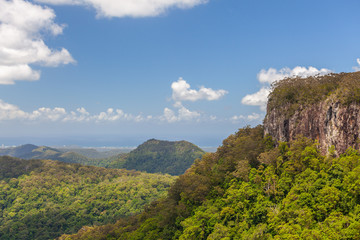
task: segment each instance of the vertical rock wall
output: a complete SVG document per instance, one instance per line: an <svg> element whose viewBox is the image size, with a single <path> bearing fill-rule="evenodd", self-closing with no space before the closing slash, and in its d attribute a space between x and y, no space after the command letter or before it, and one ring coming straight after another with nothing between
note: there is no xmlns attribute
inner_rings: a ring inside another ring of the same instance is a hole
<svg viewBox="0 0 360 240"><path fill-rule="evenodd" d="M268 112L264 120L264 126L265 134L269 134L279 141L287 141L294 140L298 134L318 141L322 153L326 154L329 148L333 145L338 154L344 153L348 147L352 147L356 149L360 148L359 140L360 118L360 105L356 104L352 104L345 106L341 105L338 101L329 98L326 100L309 106L301 107L294 112L291 116L286 116L287 111L286 107L281 109L276 108Z"/></svg>

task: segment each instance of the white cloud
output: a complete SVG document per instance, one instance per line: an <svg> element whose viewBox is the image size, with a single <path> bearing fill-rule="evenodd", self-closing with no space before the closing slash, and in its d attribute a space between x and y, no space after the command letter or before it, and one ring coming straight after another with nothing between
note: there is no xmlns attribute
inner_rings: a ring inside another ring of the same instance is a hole
<svg viewBox="0 0 360 240"><path fill-rule="evenodd" d="M247 116L241 115L237 116L233 116L230 120L235 123L239 122L240 120L244 120L253 121L261 119L263 116L257 113L253 113Z"/></svg>
<svg viewBox="0 0 360 240"><path fill-rule="evenodd" d="M263 85L261 89L257 92L253 94L246 95L242 100L242 104L254 106L259 106L262 111L266 110L267 99L270 92L270 84L274 82L285 78L292 77L300 77L305 78L311 76L321 75L325 75L331 73L332 71L326 68L318 69L314 67L307 67L309 68L303 67L298 66L292 69L288 68L283 68L279 70L273 68L269 68L268 70L263 69L258 73L257 78L259 82Z"/></svg>
<svg viewBox="0 0 360 240"><path fill-rule="evenodd" d="M180 102L177 102L173 105L177 108L178 108L177 112L177 116L174 111L168 108L165 108L164 111L163 116L160 117L160 120L166 121L170 123L172 122L185 121L190 121L195 119L199 120L201 114L195 111L191 111L183 106Z"/></svg>
<svg viewBox="0 0 360 240"><path fill-rule="evenodd" d="M69 52L65 49L55 50L51 49L45 44L43 39L46 34L50 34L54 36L61 34L64 26L55 23L54 20L56 16L53 10L46 7L39 6L27 1L19 0L14 0L10 1L4 0L0 0L0 84L14 84L14 81L21 80L32 81L40 79L40 72L32 69L29 65L36 64L46 66L51 66L55 67L61 64L67 64L75 62Z"/></svg>
<svg viewBox="0 0 360 240"><path fill-rule="evenodd" d="M165 108L164 111L163 117L161 117L161 119L166 121L169 122L174 122L178 121L178 117L175 115L174 111L168 108Z"/></svg>
<svg viewBox="0 0 360 240"><path fill-rule="evenodd" d="M34 0L38 2L57 5L77 5L90 6L94 8L97 12L97 16L108 17L150 17L157 16L164 13L170 9L174 8L178 8L182 9L191 8L197 5L204 4L208 2L208 0Z"/></svg>
<svg viewBox="0 0 360 240"><path fill-rule="evenodd" d="M308 68L304 67L298 66L292 69L288 68L283 68L279 70L273 68L269 68L268 70L263 69L258 73L257 77L260 83L266 83L270 84L276 81L286 78L290 77L294 77L296 76L305 78L310 76L321 75L325 75L331 73L332 71L328 69L323 68L318 70L317 68L309 66Z"/></svg>
<svg viewBox="0 0 360 240"><path fill-rule="evenodd" d="M358 66L354 66L353 69L356 71L360 71L360 58L357 58L357 62Z"/></svg>
<svg viewBox="0 0 360 240"><path fill-rule="evenodd" d="M69 115L68 115L62 120L65 121L73 121L80 122L87 121L91 120L89 118L90 114L85 108L81 107L79 108L77 108L76 111L71 111Z"/></svg>
<svg viewBox="0 0 360 240"><path fill-rule="evenodd" d="M50 121L51 122L91 122L96 123L107 122L126 121L130 122L159 121L172 123L173 122L186 121L199 120L202 115L198 112L189 110L180 103L177 106L176 112L166 107L162 116L144 116L141 114L135 115L127 113L120 109L116 109L110 108L97 114L91 114L83 107L77 108L76 111L67 111L65 108L59 107L52 108L44 107L39 108L33 111L24 111L15 105L7 103L0 99L0 121L15 121L38 122ZM212 116L211 121L216 119Z"/></svg>
<svg viewBox="0 0 360 240"><path fill-rule="evenodd" d="M6 66L0 65L0 84L14 84L16 80L33 81L38 80L40 77L40 72L32 69L28 65L24 64L22 65L14 65Z"/></svg>
<svg viewBox="0 0 360 240"><path fill-rule="evenodd" d="M28 118L28 113L25 112L20 109L16 106L5 102L1 100L0 101L0 120L9 120L20 119L24 119Z"/></svg>
<svg viewBox="0 0 360 240"><path fill-rule="evenodd" d="M41 121L64 122L105 122L124 121L128 121L139 122L152 119L152 116L147 116L145 119L143 116L139 115L134 116L134 115L126 113L125 114L123 110L119 109L108 108L106 111L91 115L85 108L81 107L76 109L76 111L71 111L69 112L65 109L60 107L50 108L42 107L30 112L23 111L18 106L4 102L3 100L0 100L0 121L6 121L15 120L37 122ZM186 114L187 113L182 113L182 119Z"/></svg>
<svg viewBox="0 0 360 240"><path fill-rule="evenodd" d="M262 87L259 91L253 94L246 95L242 100L242 104L254 106L259 106L263 112L264 111L266 110L267 99L270 92L270 88L268 87Z"/></svg>
<svg viewBox="0 0 360 240"><path fill-rule="evenodd" d="M161 121L165 121L170 123L174 122L183 121L196 121L198 122L203 120L208 121L206 120L214 121L218 119L214 116L207 116L200 113L196 111L192 111L183 106L182 101L193 101L204 100L211 101L219 99L228 93L227 91L221 89L219 90L214 90L210 88L200 87L200 89L198 90L191 89L189 84L185 80L180 77L177 82L173 82L171 86L172 90L172 100L174 101L173 106L177 110L173 110L169 108L165 108L162 116L158 117Z"/></svg>
<svg viewBox="0 0 360 240"><path fill-rule="evenodd" d="M90 119L94 119L97 122L106 121L110 121L125 120L139 122L143 120L143 118L141 115L135 116L126 113L125 114L123 110L119 109L114 110L113 108L108 108L106 112L101 112L100 114L90 117Z"/></svg>
<svg viewBox="0 0 360 240"><path fill-rule="evenodd" d="M33 111L30 115L29 113L27 118L30 120L44 120L57 121L64 118L64 117L67 114L65 109L57 107L52 109L51 108L47 108L43 107L37 110Z"/></svg>
<svg viewBox="0 0 360 240"><path fill-rule="evenodd" d="M176 102L183 101L191 101L206 100L210 101L219 99L228 93L227 91L221 89L219 90L214 90L210 88L200 87L200 89L198 90L190 89L190 85L184 80L181 78L179 78L178 81L172 83L171 87L173 92L172 95L173 100L178 101Z"/></svg>

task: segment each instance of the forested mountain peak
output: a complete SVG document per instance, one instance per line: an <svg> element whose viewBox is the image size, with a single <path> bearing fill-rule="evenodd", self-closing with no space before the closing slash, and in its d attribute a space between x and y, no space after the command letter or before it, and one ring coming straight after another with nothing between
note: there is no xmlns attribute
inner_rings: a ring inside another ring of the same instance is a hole
<svg viewBox="0 0 360 240"><path fill-rule="evenodd" d="M185 141L167 141L152 139L150 139L139 146L128 154L126 158L126 162L124 163L123 167L127 169L133 169L141 171L145 171L151 173L161 172L162 173L168 173L174 175L179 175L185 172L193 163L195 159L200 158L205 152L197 146L189 142Z"/></svg>

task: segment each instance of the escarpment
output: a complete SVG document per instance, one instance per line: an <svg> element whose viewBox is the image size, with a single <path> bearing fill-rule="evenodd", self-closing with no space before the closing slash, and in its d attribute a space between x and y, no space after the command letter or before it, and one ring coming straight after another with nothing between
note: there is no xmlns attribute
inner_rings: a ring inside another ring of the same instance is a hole
<svg viewBox="0 0 360 240"><path fill-rule="evenodd" d="M278 141L290 141L301 135L318 141L321 150L323 154L327 153L332 145L338 154L344 153L350 147L360 150L360 143L359 139L360 129L360 72L355 73L347 73L335 74L306 78L301 78L285 79L274 84L269 99L267 109L267 114L264 120L264 126L265 134L269 134Z"/></svg>

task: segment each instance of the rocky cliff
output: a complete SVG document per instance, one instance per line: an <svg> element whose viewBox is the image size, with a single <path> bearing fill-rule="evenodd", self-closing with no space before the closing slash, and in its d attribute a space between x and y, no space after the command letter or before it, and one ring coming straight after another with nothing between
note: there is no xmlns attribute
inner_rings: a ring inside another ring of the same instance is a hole
<svg viewBox="0 0 360 240"><path fill-rule="evenodd" d="M348 147L352 147L356 149L360 149L360 143L359 139L360 129L360 100L359 96L360 80L360 73L334 74L324 77L314 77L306 79L287 79L274 85L273 90L269 97L268 110L267 114L264 120L264 129L266 134L269 134L279 141L287 141L294 140L299 134L318 141L322 153L326 154L332 145L338 154L344 153Z"/></svg>

